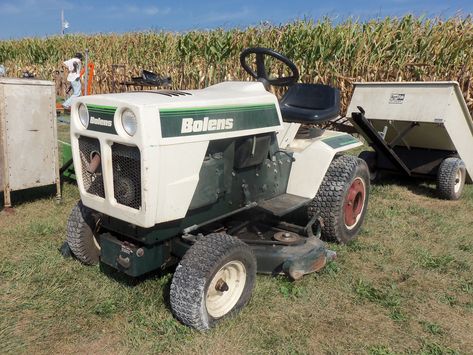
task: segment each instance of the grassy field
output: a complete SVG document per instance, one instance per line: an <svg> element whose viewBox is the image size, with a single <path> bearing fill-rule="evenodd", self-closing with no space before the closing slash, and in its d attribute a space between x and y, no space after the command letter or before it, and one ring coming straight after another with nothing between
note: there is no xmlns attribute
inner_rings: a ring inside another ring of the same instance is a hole
<svg viewBox="0 0 473 355"><path fill-rule="evenodd" d="M258 276L256 288L249 304L242 313L206 333L199 333L180 324L172 317L168 302L168 291L172 274L156 275L137 280L125 279L116 274L104 273L97 267L86 267L72 259L63 259L57 250L65 237L66 220L70 210L79 197L75 185L64 184L64 203L56 205L53 193L17 194L14 214L0 213L0 353L227 353L315 353L338 354L355 353L378 354L467 354L473 350L473 186L467 186L464 197L458 202L436 200L434 185L401 181L395 178L373 187L367 219L359 239L348 246L329 245L338 252L338 258L320 273L307 276L293 284L283 277Z"/></svg>

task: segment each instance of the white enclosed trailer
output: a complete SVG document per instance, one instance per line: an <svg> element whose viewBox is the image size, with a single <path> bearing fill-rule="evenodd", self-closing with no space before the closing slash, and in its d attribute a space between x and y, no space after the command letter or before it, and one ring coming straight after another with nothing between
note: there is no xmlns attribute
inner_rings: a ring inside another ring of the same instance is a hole
<svg viewBox="0 0 473 355"><path fill-rule="evenodd" d="M449 81L447 82L379 82L355 83L355 89L347 111L358 131L364 136L375 152L363 154L370 166L372 172L383 170L399 172L406 175L437 178L440 195L448 199L457 199L460 195L466 178L473 177L473 122L457 82Z"/></svg>
<svg viewBox="0 0 473 355"><path fill-rule="evenodd" d="M55 95L55 87L53 82L41 80L5 78L0 78L0 188L4 195L4 207L11 207L11 200L10 195L11 191L56 184L58 199L60 195L60 190L56 128Z"/></svg>

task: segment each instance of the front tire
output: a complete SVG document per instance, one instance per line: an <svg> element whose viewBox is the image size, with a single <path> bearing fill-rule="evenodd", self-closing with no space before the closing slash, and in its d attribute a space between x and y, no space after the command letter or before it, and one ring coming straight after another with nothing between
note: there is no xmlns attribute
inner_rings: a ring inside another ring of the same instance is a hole
<svg viewBox="0 0 473 355"><path fill-rule="evenodd" d="M87 265L94 265L98 264L100 257L100 246L98 242L97 231L98 218L91 209L83 205L81 201L79 201L72 210L67 223L67 242L74 256L83 263Z"/></svg>
<svg viewBox="0 0 473 355"><path fill-rule="evenodd" d="M443 199L450 200L458 200L462 193L466 178L466 168L464 162L458 158L453 157L444 159L440 165L438 170L437 181L437 186L439 197Z"/></svg>
<svg viewBox="0 0 473 355"><path fill-rule="evenodd" d="M224 233L214 233L201 238L189 249L177 267L171 284L170 295L171 308L176 317L184 324L199 330L206 330L212 328L220 319L237 312L246 305L250 298L254 286L256 275L256 259L250 247L238 239Z"/></svg>
<svg viewBox="0 0 473 355"><path fill-rule="evenodd" d="M356 157L347 155L342 155L334 158L325 175L317 194L308 207L308 213L309 217L318 214L323 220L324 225L321 234L324 239L343 243L347 243L357 236L363 222L366 214L368 202L370 182L370 176L368 167L365 161Z"/></svg>

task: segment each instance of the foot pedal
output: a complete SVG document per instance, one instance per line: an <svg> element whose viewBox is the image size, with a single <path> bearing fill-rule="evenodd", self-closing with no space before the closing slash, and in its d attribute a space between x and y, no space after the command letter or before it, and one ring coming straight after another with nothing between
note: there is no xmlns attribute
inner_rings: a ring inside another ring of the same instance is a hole
<svg viewBox="0 0 473 355"><path fill-rule="evenodd" d="M264 201L258 203L258 207L278 217L281 217L305 205L309 204L312 199L286 193Z"/></svg>

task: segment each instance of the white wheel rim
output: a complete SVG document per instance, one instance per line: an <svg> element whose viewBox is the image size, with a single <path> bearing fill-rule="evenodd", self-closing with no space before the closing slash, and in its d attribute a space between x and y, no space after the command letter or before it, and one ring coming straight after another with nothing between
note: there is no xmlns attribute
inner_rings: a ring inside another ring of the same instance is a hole
<svg viewBox="0 0 473 355"><path fill-rule="evenodd" d="M210 282L206 295L206 306L208 314L214 318L219 318L230 312L237 303L243 292L246 282L246 269L243 263L239 261L230 261L223 266L215 275Z"/></svg>
<svg viewBox="0 0 473 355"><path fill-rule="evenodd" d="M455 180L454 190L455 194L458 194L461 188L463 176L462 175L462 170L460 169L458 169L456 173Z"/></svg>

